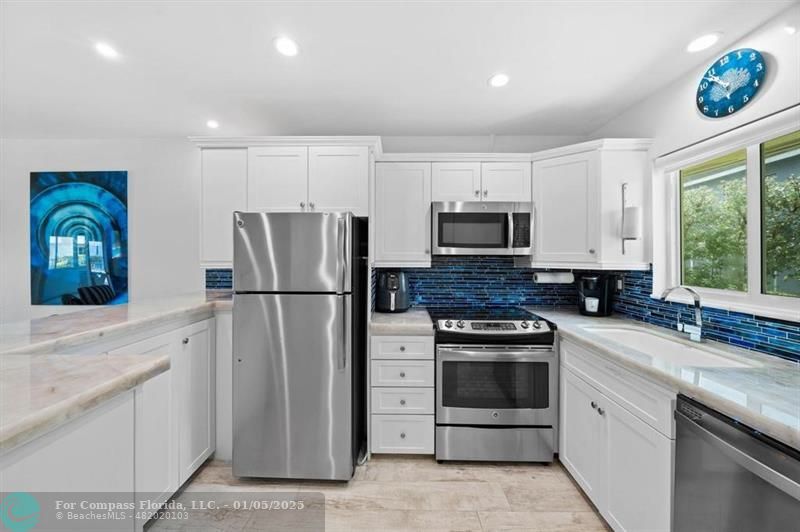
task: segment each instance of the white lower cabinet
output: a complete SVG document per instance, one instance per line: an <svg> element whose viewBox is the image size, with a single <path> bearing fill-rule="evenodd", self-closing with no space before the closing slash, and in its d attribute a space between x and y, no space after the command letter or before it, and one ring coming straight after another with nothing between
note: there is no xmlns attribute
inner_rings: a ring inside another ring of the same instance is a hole
<svg viewBox="0 0 800 532"><path fill-rule="evenodd" d="M419 454L434 454L434 420L435 402L434 383L434 344L432 336L372 336L370 340L371 376L370 406L371 410L370 447L372 453Z"/></svg>
<svg viewBox="0 0 800 532"><path fill-rule="evenodd" d="M671 526L672 463L674 440L660 432L610 398L611 390L600 390L582 378L568 366L562 364L560 375L560 460L614 530L632 532L669 531Z"/></svg>

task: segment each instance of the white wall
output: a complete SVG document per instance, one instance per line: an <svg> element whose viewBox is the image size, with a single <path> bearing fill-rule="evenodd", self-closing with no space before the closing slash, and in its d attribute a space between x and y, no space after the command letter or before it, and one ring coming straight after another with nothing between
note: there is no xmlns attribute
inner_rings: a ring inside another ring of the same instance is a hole
<svg viewBox="0 0 800 532"><path fill-rule="evenodd" d="M768 67L767 81L756 98L747 106L732 116L720 119L705 118L696 108L695 99L697 85L709 63L727 51L718 49L698 58L698 66L694 70L634 105L626 112L592 133L591 138L612 137L649 137L655 139L651 152L656 157L676 150L800 103L800 32L790 35L784 31L784 25L791 24L800 29L800 3L795 5L727 49L733 49L746 47L757 49L764 54Z"/></svg>
<svg viewBox="0 0 800 532"><path fill-rule="evenodd" d="M29 175L31 171L128 170L129 262L129 296L131 301L203 289L202 273L199 267L199 193L200 157L199 150L185 139L171 139L54 140L0 139L0 321L11 321L77 310L81 307L30 306L29 233Z"/></svg>
<svg viewBox="0 0 800 532"><path fill-rule="evenodd" d="M381 136L382 148L385 153L430 153L434 152L443 153L495 153L527 153L581 142L589 138L584 136L544 135L483 135L479 136Z"/></svg>

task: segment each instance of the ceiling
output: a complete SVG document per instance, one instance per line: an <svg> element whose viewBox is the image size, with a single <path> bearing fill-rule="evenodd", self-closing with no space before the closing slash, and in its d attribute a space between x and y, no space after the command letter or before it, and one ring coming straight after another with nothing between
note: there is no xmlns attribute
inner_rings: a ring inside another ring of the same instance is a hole
<svg viewBox="0 0 800 532"><path fill-rule="evenodd" d="M156 137L212 134L231 135L381 134L386 135L580 135L590 133L633 104L716 55L721 49L794 3L789 1L713 1L453 2L232 2L186 1L18 2L2 0L2 117L0 134L5 137ZM694 55L684 51L689 40L709 31L724 31L723 40L710 49ZM289 34L300 46L300 54L292 59L277 54L271 43L277 34ZM92 48L97 40L111 43L123 57L114 62L100 57ZM486 80L498 70L510 75L510 84L499 89L489 87ZM204 124L213 117L222 127L212 131Z"/></svg>

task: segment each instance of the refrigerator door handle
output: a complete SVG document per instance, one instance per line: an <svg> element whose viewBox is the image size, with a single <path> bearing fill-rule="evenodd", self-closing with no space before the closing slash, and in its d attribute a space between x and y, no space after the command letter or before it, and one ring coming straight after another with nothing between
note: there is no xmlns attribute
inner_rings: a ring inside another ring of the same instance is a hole
<svg viewBox="0 0 800 532"><path fill-rule="evenodd" d="M346 221L344 217L340 216L337 221L337 264L336 268L337 272L337 293L344 293L346 285L346 277L348 274L348 270L346 246L348 237L346 229Z"/></svg>
<svg viewBox="0 0 800 532"><path fill-rule="evenodd" d="M347 366L347 353L351 350L352 346L351 330L349 317L350 315L349 303L349 296L339 296L341 300L340 316L340 320L342 328L341 333L341 342L339 348L339 357L338 370L343 372Z"/></svg>

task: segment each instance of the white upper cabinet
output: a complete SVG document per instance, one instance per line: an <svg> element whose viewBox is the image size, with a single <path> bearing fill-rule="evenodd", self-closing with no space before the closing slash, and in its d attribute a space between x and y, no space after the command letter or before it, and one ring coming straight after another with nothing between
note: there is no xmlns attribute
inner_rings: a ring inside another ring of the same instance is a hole
<svg viewBox="0 0 800 532"><path fill-rule="evenodd" d="M432 200L457 202L474 201L517 202L531 202L531 166L529 162L433 162L432 167Z"/></svg>
<svg viewBox="0 0 800 532"><path fill-rule="evenodd" d="M531 202L531 164L527 162L483 162L481 166L482 188L481 196L484 201L508 202Z"/></svg>
<svg viewBox="0 0 800 532"><path fill-rule="evenodd" d="M353 147L310 147L308 153L308 206L310 210L321 211L351 211L357 216L368 216L368 207L369 149L363 145Z"/></svg>
<svg viewBox="0 0 800 532"><path fill-rule="evenodd" d="M597 261L598 234L597 229L599 201L598 193L597 152L586 152L532 164L535 208L535 247L534 262L559 262L584 263Z"/></svg>
<svg viewBox="0 0 800 532"><path fill-rule="evenodd" d="M481 163L461 162L437 162L432 164L432 201L453 202L479 201L481 197Z"/></svg>
<svg viewBox="0 0 800 532"><path fill-rule="evenodd" d="M650 141L633 139L606 139L534 154L532 182L535 220L535 238L532 265L536 267L614 269L649 269L649 240L647 228L641 227L641 237L636 240L626 240L623 253L622 229L623 219L623 186L625 186L625 207L639 207L638 215L643 224L648 203L647 193L650 174L647 153Z"/></svg>
<svg viewBox="0 0 800 532"><path fill-rule="evenodd" d="M374 210L374 266L430 266L431 252L431 163L376 163L375 199Z"/></svg>
<svg viewBox="0 0 800 532"><path fill-rule="evenodd" d="M248 149L247 211L275 211L288 212L305 210L308 194L308 147L284 147L257 147Z"/></svg>
<svg viewBox="0 0 800 532"><path fill-rule="evenodd" d="M230 263L232 257L233 211L247 209L247 150L242 148L235 149L206 149L201 152L202 169L201 202L201 262L206 265L225 265Z"/></svg>

